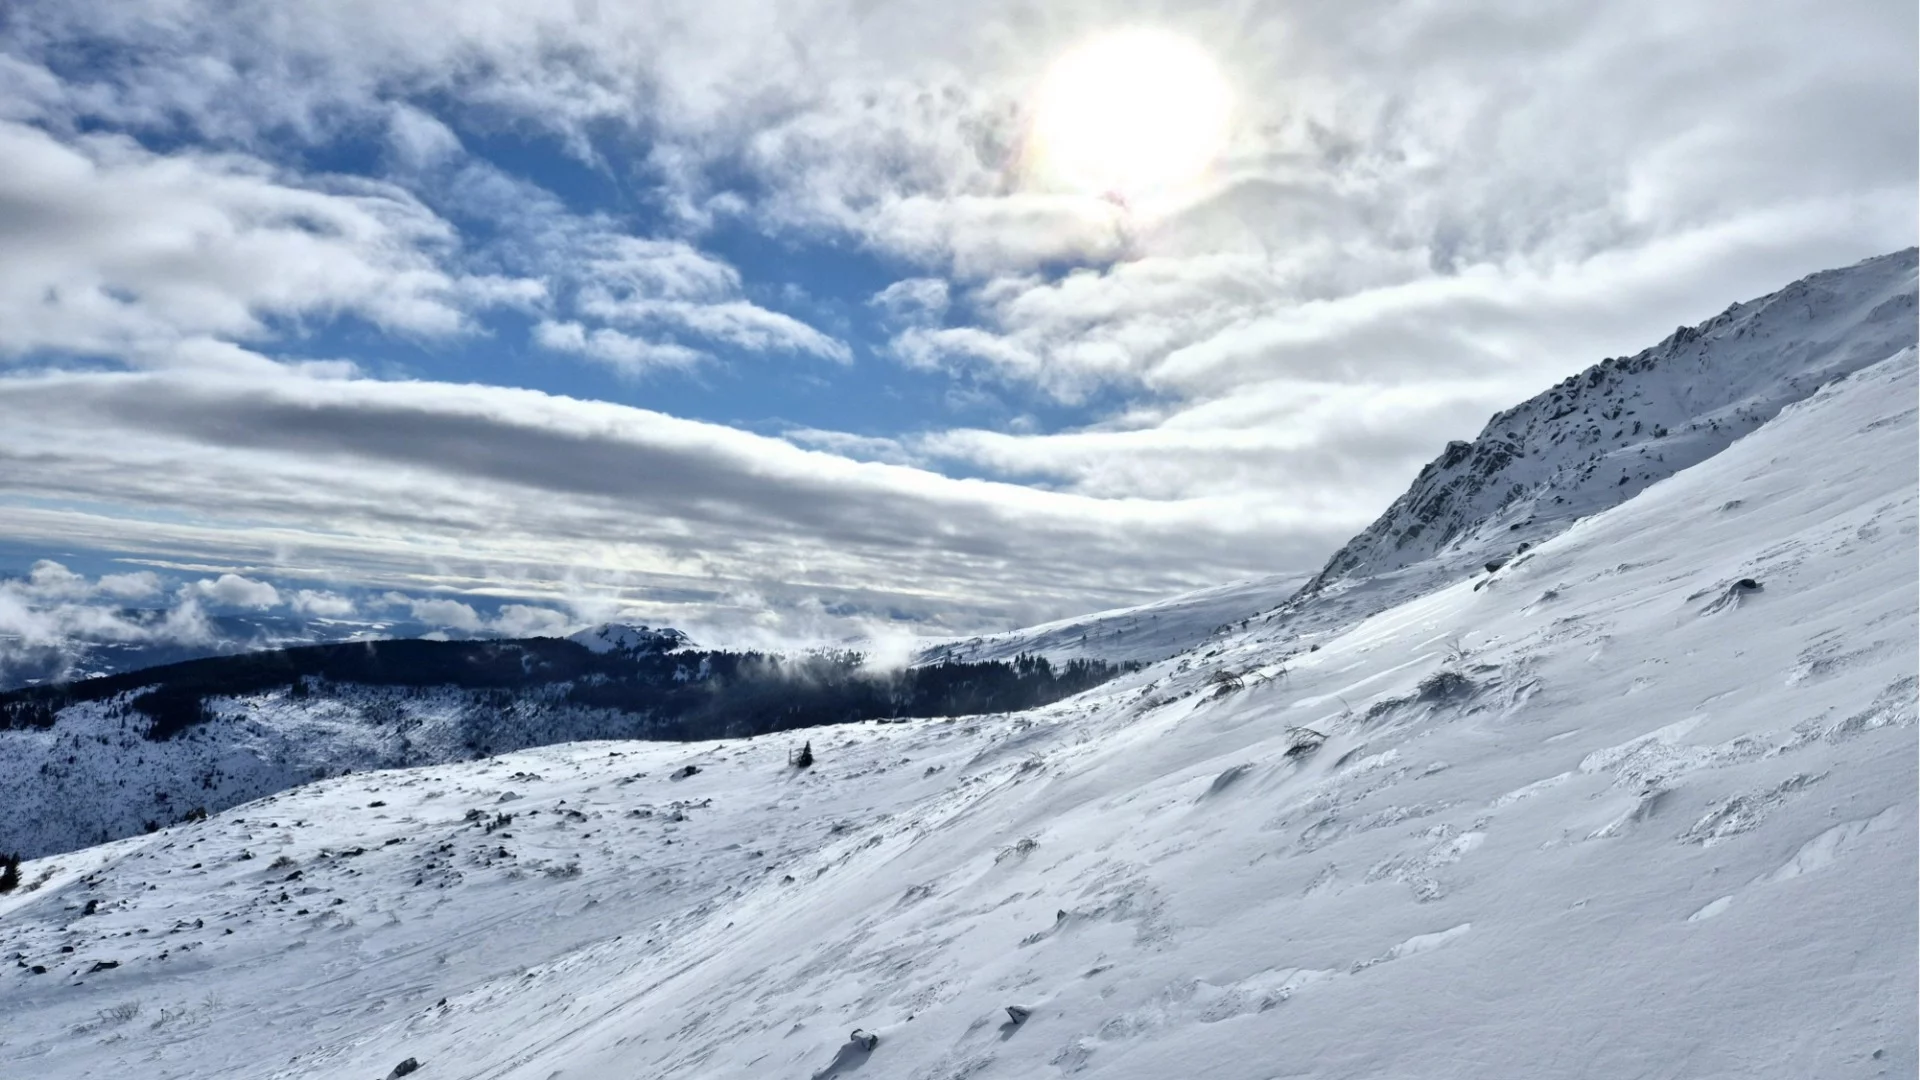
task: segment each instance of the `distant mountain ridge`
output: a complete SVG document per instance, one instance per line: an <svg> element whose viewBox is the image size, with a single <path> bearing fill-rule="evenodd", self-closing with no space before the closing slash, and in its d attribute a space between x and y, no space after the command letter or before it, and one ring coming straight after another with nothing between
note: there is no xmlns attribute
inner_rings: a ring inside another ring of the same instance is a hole
<svg viewBox="0 0 1920 1080"><path fill-rule="evenodd" d="M624 653L642 653L667 652L692 645L691 639L679 630L665 627L655 628L642 624L605 623L570 634L566 639L582 645L595 653L619 652Z"/></svg>
<svg viewBox="0 0 1920 1080"><path fill-rule="evenodd" d="M418 638L435 636L461 640L505 640L511 635L485 629L463 630L406 616L391 618L369 617L314 617L278 612L220 612L205 614L203 624L190 634L168 633L166 608L129 608L118 609L116 616L135 627L152 626L155 632L145 637L66 636L50 641L27 641L0 633L0 691L26 686L110 676L193 660L339 642Z"/></svg>

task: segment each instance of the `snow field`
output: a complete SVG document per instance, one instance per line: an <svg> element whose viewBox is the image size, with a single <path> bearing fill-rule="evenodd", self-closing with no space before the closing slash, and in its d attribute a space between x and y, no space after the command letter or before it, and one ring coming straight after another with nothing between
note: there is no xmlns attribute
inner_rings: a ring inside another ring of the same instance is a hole
<svg viewBox="0 0 1920 1080"><path fill-rule="evenodd" d="M1915 1072L1916 555L1915 361L1911 349L1823 390L1722 452L1484 574L1375 613L1364 589L1326 595L1309 618L1257 626L1055 706L1015 716L828 728L721 745L572 744L463 764L332 779L152 835L25 864L33 890L0 899L0 976L0 1072L43 1076L376 1077L414 1056L424 1077L1219 1077L1895 1077ZM820 761L807 773L785 768L785 752L808 738ZM847 1042L854 1027L880 1035L871 1052ZM1327 737L1303 750L1300 726Z"/></svg>

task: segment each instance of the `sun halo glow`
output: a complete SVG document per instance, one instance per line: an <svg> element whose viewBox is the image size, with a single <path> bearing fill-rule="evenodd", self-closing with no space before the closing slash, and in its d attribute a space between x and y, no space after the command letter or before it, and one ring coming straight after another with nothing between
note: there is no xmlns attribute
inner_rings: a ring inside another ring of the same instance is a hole
<svg viewBox="0 0 1920 1080"><path fill-rule="evenodd" d="M1087 41L1061 57L1047 73L1034 99L1029 148L1036 178L1046 187L1128 199L1163 194L1190 185L1204 174L1227 142L1231 97L1225 80L1204 50L1186 38L1162 30L1139 28L1111 32Z"/></svg>

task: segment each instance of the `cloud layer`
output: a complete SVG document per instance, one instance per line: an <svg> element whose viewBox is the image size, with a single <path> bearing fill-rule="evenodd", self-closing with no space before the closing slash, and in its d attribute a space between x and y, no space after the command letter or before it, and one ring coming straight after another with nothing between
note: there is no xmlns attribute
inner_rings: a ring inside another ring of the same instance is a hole
<svg viewBox="0 0 1920 1080"><path fill-rule="evenodd" d="M272 582L231 572L207 576L145 570L103 573L93 578L52 559L40 559L20 576L0 576L0 684L67 676L78 663L83 671L100 665L99 647L121 650L110 662L120 664L131 656L149 664L235 650L391 632L396 625L430 636L557 636L579 628L587 621L580 613L531 604L488 603L485 610L450 596L417 596L399 592L345 594L326 589L278 588Z"/></svg>
<svg viewBox="0 0 1920 1080"><path fill-rule="evenodd" d="M0 365L0 501L16 544L85 545L205 568L207 597L327 614L336 581L423 592L452 589L746 633L826 630L876 619L965 628L1064 614L1237 576L1309 568L1391 499L1441 442L1565 374L1811 271L1910 244L1915 232L1916 16L1910 5L1466 2L1349 4L924 4L431 0L402 7L317 0L24 0L0 19ZM1046 186L1024 148L1029 97L1052 59L1091 32L1136 23L1184 33L1215 56L1236 93L1229 149L1206 184L1136 206ZM801 372L827 389L945 383L950 412L893 422L851 406L829 423L783 421L778 403L716 407L710 422L555 392L541 365L585 362L647 387L667 373L750 389L758 371ZM381 358L405 351L514 360L425 378ZM264 566L285 586L269 594L222 581Z"/></svg>
<svg viewBox="0 0 1920 1080"><path fill-rule="evenodd" d="M118 526L76 509L22 510L17 531L54 537L82 530L112 530L112 546L174 560L206 560L217 547L290 569L354 562L373 575L382 565L412 567L382 582L418 587L429 575L466 589L491 585L522 594L655 599L655 618L698 627L725 609L839 603L867 613L925 619L1027 618L1096 595L1142 597L1205 583L1241 568L1252 548L1295 564L1308 560L1340 536L1294 504L1247 508L1230 498L1105 498L943 475L907 466L854 461L776 439L619 406L499 388L282 375L265 378L164 371L159 373L51 373L0 381L0 410L23 419L0 433L0 462L25 463L15 490L47 505L78 489L132 511ZM83 435L102 428L117 432L109 447ZM157 459L175 463L162 477L140 466ZM1024 583L1019 597L998 587L1011 574Z"/></svg>

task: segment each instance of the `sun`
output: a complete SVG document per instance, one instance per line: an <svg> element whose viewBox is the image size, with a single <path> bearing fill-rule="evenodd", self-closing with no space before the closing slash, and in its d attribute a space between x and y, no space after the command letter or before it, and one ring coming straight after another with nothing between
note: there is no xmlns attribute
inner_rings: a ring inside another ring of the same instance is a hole
<svg viewBox="0 0 1920 1080"><path fill-rule="evenodd" d="M1131 199L1177 191L1202 177L1227 143L1231 101L1228 85L1207 52L1188 39L1159 29L1138 28L1114 31L1086 41L1056 61L1042 81L1033 104L1028 158L1038 179L1047 187Z"/></svg>

